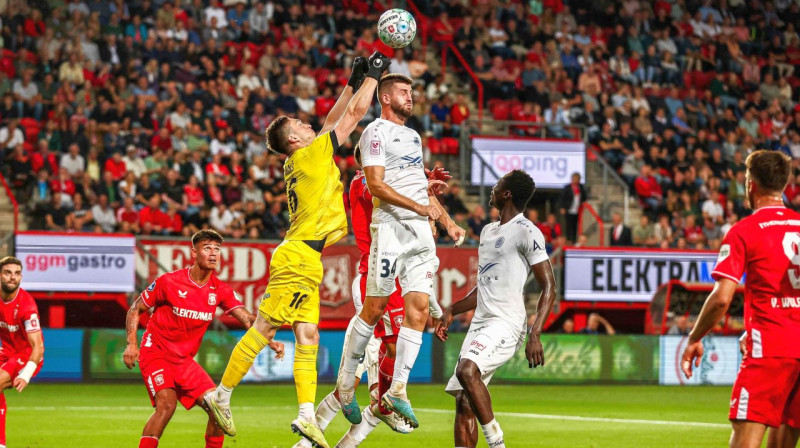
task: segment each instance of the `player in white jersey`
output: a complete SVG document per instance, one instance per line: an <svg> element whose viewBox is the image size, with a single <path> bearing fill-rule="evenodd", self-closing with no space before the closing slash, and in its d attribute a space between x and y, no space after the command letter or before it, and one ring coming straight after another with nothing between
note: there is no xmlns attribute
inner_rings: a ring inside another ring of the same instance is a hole
<svg viewBox="0 0 800 448"><path fill-rule="evenodd" d="M478 435L475 420L476 416L483 430L488 446L494 448L505 448L503 433L495 419L487 386L494 372L512 358L525 341L527 320L522 290L531 269L542 290L534 322L529 331L525 354L531 368L544 364L544 353L540 338L543 326L554 304L556 287L554 276L541 231L522 214L535 189L535 183L525 171L515 170L503 176L492 190L490 204L500 211L500 221L489 224L481 231L477 285L466 297L448 307L434 332L444 342L447 338L447 330L454 316L470 310L476 310L463 344L454 374L446 386L446 391L456 396L456 413L454 436L456 447L476 447Z"/></svg>
<svg viewBox="0 0 800 448"><path fill-rule="evenodd" d="M438 202L429 199L428 182L422 162L422 142L416 131L404 126L405 122L412 114L411 78L398 74L390 74L382 77L378 87L378 99L381 105L381 117L368 125L362 135L359 144L367 185L375 204L370 229L372 236L364 307L354 325L352 334L346 345L337 384L343 414L353 424L361 423L361 411L355 400L353 375L394 288L397 277L404 300L405 317L398 335L394 374L390 390L380 399L385 408L405 418L416 429L418 423L406 394L406 384L420 349L423 331L429 316L429 302L433 296L433 278L439 263L435 253L435 244L428 219L440 221L454 241L463 240L464 230L455 225Z"/></svg>

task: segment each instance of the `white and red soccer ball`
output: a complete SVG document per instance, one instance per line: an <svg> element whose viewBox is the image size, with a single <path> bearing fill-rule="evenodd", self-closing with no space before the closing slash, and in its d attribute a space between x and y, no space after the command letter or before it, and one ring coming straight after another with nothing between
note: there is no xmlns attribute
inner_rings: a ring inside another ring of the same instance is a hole
<svg viewBox="0 0 800 448"><path fill-rule="evenodd" d="M388 46L394 48L404 48L412 42L416 34L416 22L413 16L408 12L402 9L394 9L388 10L379 17L377 29L379 38Z"/></svg>

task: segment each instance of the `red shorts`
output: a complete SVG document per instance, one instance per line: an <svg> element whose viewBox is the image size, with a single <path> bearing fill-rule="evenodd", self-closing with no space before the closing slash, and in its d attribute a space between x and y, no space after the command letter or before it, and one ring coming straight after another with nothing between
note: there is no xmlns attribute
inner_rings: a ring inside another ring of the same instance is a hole
<svg viewBox="0 0 800 448"><path fill-rule="evenodd" d="M800 428L800 394L798 390L800 383L800 359L790 358L757 358L747 357L743 361L734 384L730 403L729 420L745 420L761 423L772 427L776 427L783 423L795 428Z"/></svg>
<svg viewBox="0 0 800 448"><path fill-rule="evenodd" d="M152 405L155 406L155 395L161 390L170 388L175 390L179 401L187 410L192 408L201 397L208 391L215 388L215 384L207 373L193 358L177 359L173 357L168 358L165 353L155 350L142 350L140 354L139 365Z"/></svg>
<svg viewBox="0 0 800 448"><path fill-rule="evenodd" d="M399 284L396 279L396 291L390 295L384 314L375 327L374 332L375 337L382 340L387 343L396 343L398 333L404 319L404 300L402 296ZM360 282L360 289L362 300L366 298L366 285L367 275L361 273Z"/></svg>
<svg viewBox="0 0 800 448"><path fill-rule="evenodd" d="M10 376L12 383L17 377L22 369L26 365L30 358L30 354L22 355L11 353L6 354L0 349L0 370L7 372ZM32 378L36 376L42 368L43 362L40 362L32 377Z"/></svg>

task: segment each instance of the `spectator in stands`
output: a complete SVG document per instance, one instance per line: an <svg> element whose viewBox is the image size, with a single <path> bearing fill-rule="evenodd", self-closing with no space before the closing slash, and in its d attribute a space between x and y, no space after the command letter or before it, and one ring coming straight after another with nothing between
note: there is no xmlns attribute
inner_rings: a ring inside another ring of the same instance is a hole
<svg viewBox="0 0 800 448"><path fill-rule="evenodd" d="M631 229L629 227L625 226L622 220L622 216L618 213L614 213L612 216L612 224L609 235L610 246L632 246L633 244Z"/></svg>
<svg viewBox="0 0 800 448"><path fill-rule="evenodd" d="M561 326L557 333L567 334L571 334L575 333L575 325L573 319L569 318L565 318Z"/></svg>
<svg viewBox="0 0 800 448"><path fill-rule="evenodd" d="M661 207L663 200L663 192L660 185L657 180L652 174L652 167L646 164L642 166L639 177L637 177L634 183L634 188L640 200L645 205L646 209L652 212L656 211Z"/></svg>
<svg viewBox="0 0 800 448"><path fill-rule="evenodd" d="M44 210L45 222L44 229L54 231L63 231L67 230L67 222L66 220L69 210L64 204L64 200L62 200L62 193L57 192L53 192L51 198L50 204Z"/></svg>
<svg viewBox="0 0 800 448"><path fill-rule="evenodd" d="M586 189L581 182L581 174L576 172L571 175L571 183L562 189L560 200L560 214L565 217L566 223L566 237L568 241L575 242L577 237L577 225L580 211L583 204L587 199Z"/></svg>
<svg viewBox="0 0 800 448"><path fill-rule="evenodd" d="M596 313L591 313L588 317L586 327L580 330L579 333L588 334L600 334L615 335L615 328L603 317Z"/></svg>
<svg viewBox="0 0 800 448"><path fill-rule="evenodd" d="M673 322L667 332L668 335L677 335L684 336L688 335L692 327L689 321L688 316L684 315L677 315L673 318Z"/></svg>
<svg viewBox="0 0 800 448"><path fill-rule="evenodd" d="M701 211L704 219L710 219L714 223L719 223L721 224L724 218L724 208L720 201L720 193L717 191L712 191L708 200L703 203Z"/></svg>
<svg viewBox="0 0 800 448"><path fill-rule="evenodd" d="M86 168L86 162L83 156L79 152L79 148L77 144L72 144L68 149L68 154L62 156L60 163L60 168L64 169L74 180L82 176Z"/></svg>
<svg viewBox="0 0 800 448"><path fill-rule="evenodd" d="M97 203L91 207L91 215L95 224L100 227L101 231L107 233L111 233L115 231L117 222L114 210L109 206L108 195L102 194L97 197Z"/></svg>
<svg viewBox="0 0 800 448"><path fill-rule="evenodd" d="M22 130L18 126L18 120L12 119L7 121L7 125L1 128L0 129L0 148L4 153L8 152L17 146L23 144L25 141L25 137ZM5 114L2 118L6 118Z"/></svg>
<svg viewBox="0 0 800 448"><path fill-rule="evenodd" d="M653 247L660 242L655 236L655 231L654 227L650 222L649 216L646 214L642 214L639 223L632 228L632 237L634 245L641 246L648 246Z"/></svg>

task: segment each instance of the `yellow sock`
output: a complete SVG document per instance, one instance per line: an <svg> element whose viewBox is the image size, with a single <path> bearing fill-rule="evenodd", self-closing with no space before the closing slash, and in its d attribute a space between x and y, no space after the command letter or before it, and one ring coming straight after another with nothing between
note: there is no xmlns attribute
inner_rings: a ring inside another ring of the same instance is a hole
<svg viewBox="0 0 800 448"><path fill-rule="evenodd" d="M297 391L298 403L314 403L315 399L317 384L317 375L316 364L318 349L318 345L304 345L298 344L295 346L294 369L294 375Z"/></svg>
<svg viewBox="0 0 800 448"><path fill-rule="evenodd" d="M258 354L264 347L268 345L269 341L252 326L237 344L233 350L225 371L222 378L221 385L229 389L238 385L249 370Z"/></svg>

